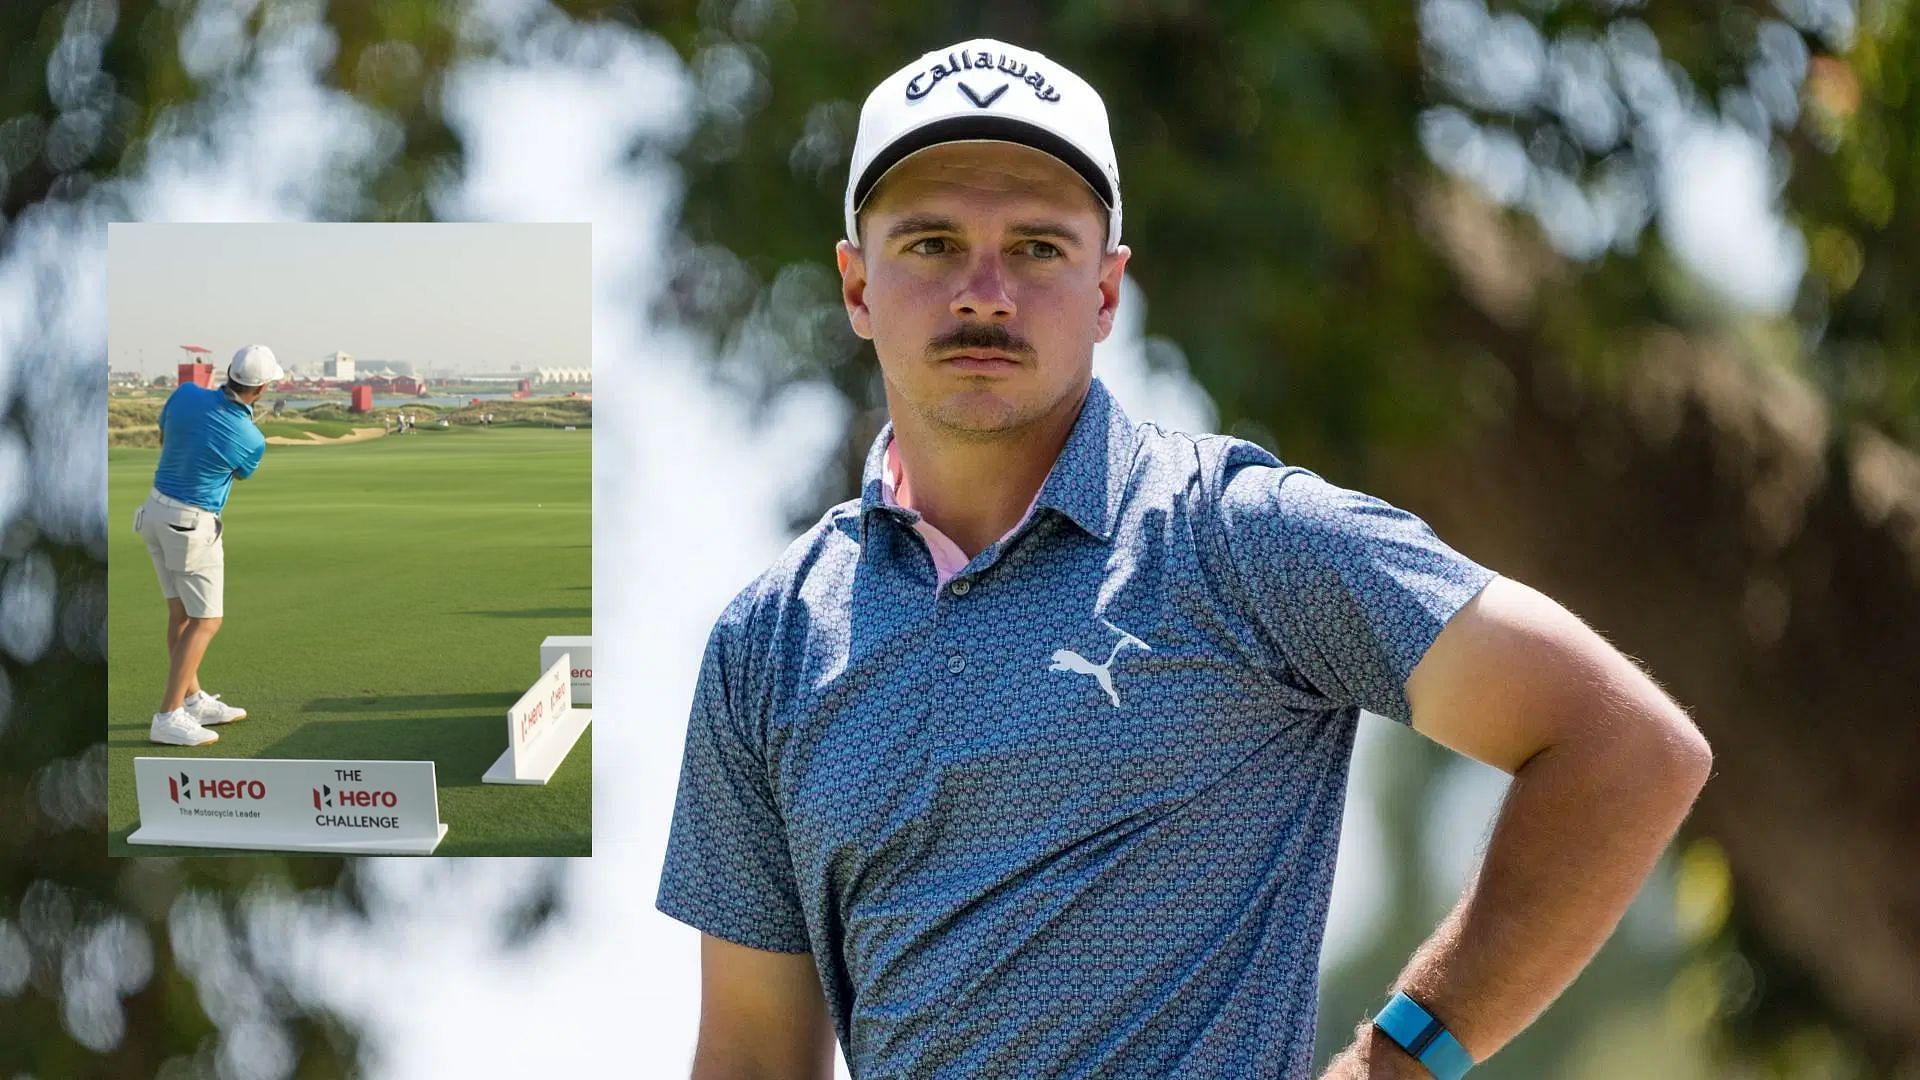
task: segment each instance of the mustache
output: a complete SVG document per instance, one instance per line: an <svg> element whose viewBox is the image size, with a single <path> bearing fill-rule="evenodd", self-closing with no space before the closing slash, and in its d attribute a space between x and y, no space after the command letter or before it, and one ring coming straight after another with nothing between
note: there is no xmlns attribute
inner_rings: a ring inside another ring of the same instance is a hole
<svg viewBox="0 0 1920 1080"><path fill-rule="evenodd" d="M934 355L959 349L970 348L992 349L1022 356L1032 356L1033 350L1031 344L1000 325L968 323L932 340L928 347L929 354Z"/></svg>

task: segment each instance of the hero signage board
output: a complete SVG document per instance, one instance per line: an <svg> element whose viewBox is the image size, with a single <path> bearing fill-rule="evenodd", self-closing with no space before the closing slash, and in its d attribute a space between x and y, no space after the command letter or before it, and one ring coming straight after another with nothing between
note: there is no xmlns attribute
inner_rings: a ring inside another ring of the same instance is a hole
<svg viewBox="0 0 1920 1080"><path fill-rule="evenodd" d="M570 656L570 674L574 706L592 706L592 637L588 635L555 635L544 638L540 648L540 668L544 673L562 653Z"/></svg>
<svg viewBox="0 0 1920 1080"><path fill-rule="evenodd" d="M438 819L435 767L433 761L388 761L171 757L135 757L135 774L140 823L128 842L138 844L364 854L431 854L448 830Z"/></svg>

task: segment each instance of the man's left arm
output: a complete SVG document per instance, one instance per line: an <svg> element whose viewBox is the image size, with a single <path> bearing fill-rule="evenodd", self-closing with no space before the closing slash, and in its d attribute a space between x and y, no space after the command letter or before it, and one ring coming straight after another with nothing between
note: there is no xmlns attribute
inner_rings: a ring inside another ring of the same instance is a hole
<svg viewBox="0 0 1920 1080"><path fill-rule="evenodd" d="M1455 908L1415 954L1395 984L1443 1023L1475 1061L1485 1060L1532 1022L1577 976L1608 937L1688 812L1711 771L1711 751L1686 714L1634 663L1553 600L1512 579L1495 578L1449 620L1410 674L1405 687L1415 729L1456 751L1507 772L1514 777L1480 867ZM1326 1078L1427 1077L1426 1069L1364 1021L1353 1044L1330 1065Z"/></svg>

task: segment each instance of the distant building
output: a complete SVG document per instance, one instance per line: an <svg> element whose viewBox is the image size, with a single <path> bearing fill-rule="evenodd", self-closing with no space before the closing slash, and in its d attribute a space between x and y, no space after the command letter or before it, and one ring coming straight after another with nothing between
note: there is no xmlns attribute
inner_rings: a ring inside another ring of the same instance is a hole
<svg viewBox="0 0 1920 1080"><path fill-rule="evenodd" d="M591 368L577 368L557 367L537 369L534 381L538 384L582 384L591 382Z"/></svg>
<svg viewBox="0 0 1920 1080"><path fill-rule="evenodd" d="M370 387L379 394L423 396L427 393L425 383L416 377L409 375L372 375L364 379L362 384Z"/></svg>
<svg viewBox="0 0 1920 1080"><path fill-rule="evenodd" d="M323 373L325 377L345 382L354 379L355 362L352 356L343 352L334 352L323 361Z"/></svg>
<svg viewBox="0 0 1920 1080"><path fill-rule="evenodd" d="M111 371L109 375L109 384L113 386L141 386L145 381L141 373L133 371Z"/></svg>

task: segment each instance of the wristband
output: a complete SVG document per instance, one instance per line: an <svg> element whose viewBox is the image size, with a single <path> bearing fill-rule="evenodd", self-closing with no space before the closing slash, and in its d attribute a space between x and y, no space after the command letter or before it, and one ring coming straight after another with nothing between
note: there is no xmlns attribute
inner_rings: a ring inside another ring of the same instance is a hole
<svg viewBox="0 0 1920 1080"><path fill-rule="evenodd" d="M1475 1064L1472 1057L1435 1016L1404 992L1396 992L1373 1021L1374 1026L1429 1070L1437 1080L1457 1080Z"/></svg>

